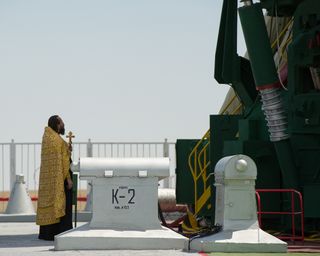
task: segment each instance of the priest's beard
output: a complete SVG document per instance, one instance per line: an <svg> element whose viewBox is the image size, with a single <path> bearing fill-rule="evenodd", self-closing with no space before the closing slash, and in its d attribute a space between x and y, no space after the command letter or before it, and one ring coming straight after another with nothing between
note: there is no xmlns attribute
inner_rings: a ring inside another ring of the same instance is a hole
<svg viewBox="0 0 320 256"><path fill-rule="evenodd" d="M65 128L64 127L59 130L59 134L64 135L65 133Z"/></svg>

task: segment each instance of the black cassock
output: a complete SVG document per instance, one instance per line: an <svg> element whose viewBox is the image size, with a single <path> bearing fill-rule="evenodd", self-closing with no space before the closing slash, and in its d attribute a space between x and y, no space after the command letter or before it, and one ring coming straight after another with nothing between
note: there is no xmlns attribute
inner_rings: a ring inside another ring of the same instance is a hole
<svg viewBox="0 0 320 256"><path fill-rule="evenodd" d="M71 190L67 189L67 182L66 179L64 183L64 187L66 198L66 207L65 212L66 214L62 217L60 218L60 222L58 223L47 225L40 226L39 236L38 237L39 239L48 240L54 240L54 236L65 231L69 230L73 228L72 223L72 187ZM72 173L69 169L70 177L72 177Z"/></svg>

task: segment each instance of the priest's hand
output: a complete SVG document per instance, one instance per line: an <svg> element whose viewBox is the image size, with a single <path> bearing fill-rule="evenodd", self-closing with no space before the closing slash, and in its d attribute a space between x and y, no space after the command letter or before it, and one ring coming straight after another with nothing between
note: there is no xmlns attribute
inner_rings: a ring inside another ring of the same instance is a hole
<svg viewBox="0 0 320 256"><path fill-rule="evenodd" d="M68 190L72 189L73 185L73 183L71 179L69 178L67 178L67 189L70 189Z"/></svg>

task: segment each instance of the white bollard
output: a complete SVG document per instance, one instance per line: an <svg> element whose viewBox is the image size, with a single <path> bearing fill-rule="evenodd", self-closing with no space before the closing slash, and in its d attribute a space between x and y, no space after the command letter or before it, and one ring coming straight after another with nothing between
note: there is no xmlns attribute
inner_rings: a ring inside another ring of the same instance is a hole
<svg viewBox="0 0 320 256"><path fill-rule="evenodd" d="M257 169L253 160L247 156L243 155L235 155L233 156L225 157L216 164L215 171L216 200L215 217L215 223L222 226L222 231L218 233L205 237L199 238L192 240L190 248L195 250L207 252L242 252L246 253L257 252L287 252L287 244L260 229L257 220L257 213L255 193L255 181L257 174Z"/></svg>
<svg viewBox="0 0 320 256"><path fill-rule="evenodd" d="M7 214L35 214L34 207L33 207L31 199L27 191L24 180L24 175L20 174L22 175L16 175L16 181L10 195L9 201L5 212Z"/></svg>

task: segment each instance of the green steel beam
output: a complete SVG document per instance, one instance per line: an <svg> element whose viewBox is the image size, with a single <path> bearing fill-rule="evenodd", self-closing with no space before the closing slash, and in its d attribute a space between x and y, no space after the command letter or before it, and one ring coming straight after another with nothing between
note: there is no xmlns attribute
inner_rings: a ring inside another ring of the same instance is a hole
<svg viewBox="0 0 320 256"><path fill-rule="evenodd" d="M247 70L249 65L246 66L247 60L238 56L237 51L237 4L238 0L224 0L223 5L218 38L215 59L215 79L222 84L230 84L234 89L245 107L252 105L256 97L256 92L252 88L253 86L251 76L252 78L252 72ZM242 76L246 73L246 77Z"/></svg>
<svg viewBox="0 0 320 256"><path fill-rule="evenodd" d="M261 86L265 86L269 84L277 83L279 79L277 73L270 44L269 38L266 27L260 3L251 5L239 8L239 15L242 26L248 52L255 81L257 87Z"/></svg>

